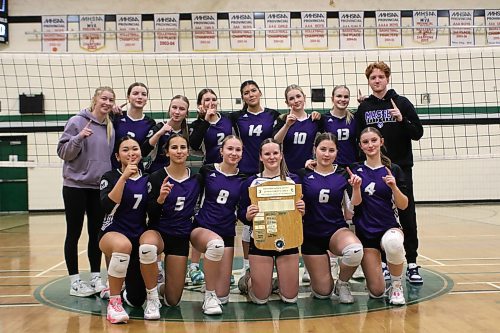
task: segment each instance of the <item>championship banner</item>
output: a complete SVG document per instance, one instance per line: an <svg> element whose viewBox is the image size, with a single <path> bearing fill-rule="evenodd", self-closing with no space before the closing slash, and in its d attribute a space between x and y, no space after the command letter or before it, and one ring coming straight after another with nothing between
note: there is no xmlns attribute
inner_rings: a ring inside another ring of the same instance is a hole
<svg viewBox="0 0 500 333"><path fill-rule="evenodd" d="M67 34L56 32L62 32L67 31L67 16L42 16L42 32L44 33L42 36L42 52L56 53L63 52L67 52Z"/></svg>
<svg viewBox="0 0 500 333"><path fill-rule="evenodd" d="M301 12L301 18L302 28L314 28L314 30L307 29L302 31L303 48L307 50L320 50L328 48L328 37L326 27L327 29L327 16L326 12Z"/></svg>
<svg viewBox="0 0 500 333"><path fill-rule="evenodd" d="M421 11L413 11L413 26L415 27L413 31L414 41L421 44L429 44L435 42L437 39L437 28L430 28L438 25L437 10L431 11L432 10L427 11L423 10Z"/></svg>
<svg viewBox="0 0 500 333"><path fill-rule="evenodd" d="M248 188L251 203L259 206L259 211L253 220L253 230L252 230L255 246L259 249L281 251L300 246L303 241L302 217L295 204L302 196L302 188L300 184L292 184L286 181L269 181L253 187Z"/></svg>
<svg viewBox="0 0 500 333"><path fill-rule="evenodd" d="M364 12L339 12L339 23L340 31L339 35L340 41L340 49L365 49L364 40L364 30L362 29L364 25Z"/></svg>
<svg viewBox="0 0 500 333"><path fill-rule="evenodd" d="M198 13L192 14L193 44L193 50L198 51L218 51L218 42L217 27L218 29L217 13Z"/></svg>
<svg viewBox="0 0 500 333"><path fill-rule="evenodd" d="M401 11L376 11L377 40L377 46L383 48L394 48L402 46L402 33L400 28L401 24Z"/></svg>
<svg viewBox="0 0 500 333"><path fill-rule="evenodd" d="M79 15L79 31L86 31L86 33L80 33L80 47L87 51L93 52L99 50L105 46L105 34L101 32L105 30L105 15Z"/></svg>
<svg viewBox="0 0 500 333"><path fill-rule="evenodd" d="M155 45L155 52L179 52L180 48L179 47L179 14L154 14Z"/></svg>
<svg viewBox="0 0 500 333"><path fill-rule="evenodd" d="M238 30L241 29L254 29L254 21L252 13L229 13L230 42L231 50L238 51L247 51L255 49L255 34L253 30Z"/></svg>
<svg viewBox="0 0 500 333"><path fill-rule="evenodd" d="M266 35L265 40L267 50L287 50L291 49L291 33L290 29L291 25L291 16L289 12L270 12L265 14L265 27L273 30L266 30ZM279 30L284 29L286 30Z"/></svg>
<svg viewBox="0 0 500 333"><path fill-rule="evenodd" d="M485 14L487 30L487 41L489 45L500 45L500 10L485 10Z"/></svg>
<svg viewBox="0 0 500 333"><path fill-rule="evenodd" d="M450 43L451 46L474 46L474 33L473 28L468 28L464 27L462 28L451 28L450 33L451 36ZM450 10L449 13L450 26L454 27L467 26L472 26L474 23L473 14L473 10Z"/></svg>
<svg viewBox="0 0 500 333"><path fill-rule="evenodd" d="M140 14L138 15L116 15L116 24L118 33L117 34L117 50L120 52L139 52L143 50L142 39L142 32L133 32L142 29L142 18Z"/></svg>

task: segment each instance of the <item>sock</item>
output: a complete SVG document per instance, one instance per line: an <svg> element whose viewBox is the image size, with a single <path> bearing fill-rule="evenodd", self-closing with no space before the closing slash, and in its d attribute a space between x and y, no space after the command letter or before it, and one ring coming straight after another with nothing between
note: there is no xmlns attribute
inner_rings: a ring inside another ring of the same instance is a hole
<svg viewBox="0 0 500 333"><path fill-rule="evenodd" d="M243 270L245 270L249 268L249 259L243 259Z"/></svg>
<svg viewBox="0 0 500 333"><path fill-rule="evenodd" d="M155 299L159 299L158 292L157 288L155 287L151 289L146 289L147 295L147 299L150 300Z"/></svg>
<svg viewBox="0 0 500 333"><path fill-rule="evenodd" d="M79 274L73 274L75 275L70 275L70 279L72 285L73 284L76 282L80 281L80 277Z"/></svg>
<svg viewBox="0 0 500 333"><path fill-rule="evenodd" d="M395 276L391 274L391 282L395 282L397 281L401 282L402 280L402 276Z"/></svg>
<svg viewBox="0 0 500 333"><path fill-rule="evenodd" d="M211 290L206 290L205 293L205 300L209 298L210 296L214 296L217 297L215 291L216 290L209 291Z"/></svg>

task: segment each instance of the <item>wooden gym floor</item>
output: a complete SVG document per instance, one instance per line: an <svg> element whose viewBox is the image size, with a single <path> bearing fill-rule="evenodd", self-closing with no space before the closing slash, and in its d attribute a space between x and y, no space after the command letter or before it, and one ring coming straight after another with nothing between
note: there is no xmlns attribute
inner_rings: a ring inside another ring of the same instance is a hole
<svg viewBox="0 0 500 333"><path fill-rule="evenodd" d="M298 332L446 332L488 332L499 331L500 297L500 205L490 204L417 206L420 242L419 261L426 279L424 285L417 289L406 287L407 298L410 304L403 307L389 307L382 301L368 300L362 283L354 282L353 289L356 299L356 305L346 307L333 301L312 300L308 295L307 286L301 287L301 298L295 307L284 307L277 301L270 301L268 306L260 307L246 303L243 297L235 293L231 295L231 303L222 317L209 317L201 315L201 293L187 285L181 308L162 309L162 320L154 322L140 319L140 310L131 310L132 319L127 325L110 325L104 317L105 302L95 297L84 299L69 296L69 284L63 256L63 244L65 229L64 216L60 214L36 214L0 215L0 332L139 332L147 331L164 332ZM79 245L81 272L89 272L86 254L86 237L85 230ZM237 248L236 256L241 258L241 249ZM235 268L242 262L237 257ZM236 280L240 277L235 270Z"/></svg>

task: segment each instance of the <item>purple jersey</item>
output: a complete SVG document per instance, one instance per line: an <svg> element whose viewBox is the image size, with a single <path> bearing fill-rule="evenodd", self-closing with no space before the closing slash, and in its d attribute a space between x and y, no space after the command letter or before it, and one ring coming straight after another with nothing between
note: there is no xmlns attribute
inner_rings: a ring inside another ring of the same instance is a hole
<svg viewBox="0 0 500 333"><path fill-rule="evenodd" d="M115 135L116 141L127 135L136 139L141 146L146 139L151 137L153 133L152 129L155 125L155 121L147 116L144 116L140 119L133 119L126 114L118 116L113 119L113 124L115 131ZM113 168L119 168L120 166L113 153L111 160Z"/></svg>
<svg viewBox="0 0 500 333"><path fill-rule="evenodd" d="M323 174L308 169L304 169L299 171L302 181L302 188L303 198L306 208L306 212L303 219L303 229L304 235L315 237L330 237L340 228L348 226L344 217L342 205L346 196L350 191L350 187L347 181L348 176L345 170L338 166L335 171L327 174Z"/></svg>
<svg viewBox="0 0 500 333"><path fill-rule="evenodd" d="M314 141L317 133L320 132L320 121L313 121L310 115L305 119L296 121L288 130L283 141L283 153L288 168L291 172L295 172L300 169L304 168L305 162L313 157L313 151ZM286 117L279 117L274 133L276 133L286 124Z"/></svg>
<svg viewBox="0 0 500 333"><path fill-rule="evenodd" d="M114 169L105 173L101 178L100 187L100 196L102 206L106 213L101 230L105 232L113 231L121 233L131 239L138 239L146 229L146 210L148 199L148 177L141 174L135 178L130 178L126 181L122 196L121 203L116 203L111 200L108 195L113 189L122 174L118 169Z"/></svg>
<svg viewBox="0 0 500 333"><path fill-rule="evenodd" d="M245 110L228 114L231 120L237 136L242 140L244 149L242 158L238 166L241 172L247 174L256 174L259 170L259 156L260 144L266 139L272 137L275 124L277 119L280 114L275 110L266 108L262 111L255 114Z"/></svg>
<svg viewBox="0 0 500 333"><path fill-rule="evenodd" d="M221 236L235 236L236 215L236 211L242 189L242 184L245 178L243 174L226 174L221 171L217 164L209 164L203 166L200 170L200 174L204 185L200 208L194 218L197 225L210 230Z"/></svg>
<svg viewBox="0 0 500 333"><path fill-rule="evenodd" d="M353 116L348 124L346 120L347 117L340 118L329 113L322 116L324 131L334 134L338 140L338 149L337 156L335 163L345 166L355 163L358 159L358 152L356 138L357 132L356 121Z"/></svg>
<svg viewBox="0 0 500 333"><path fill-rule="evenodd" d="M143 156L150 155L147 157L151 160L146 167L146 171L152 174L154 172L168 165L169 163L169 159L166 155L164 150L164 146L167 141L172 134L182 134L182 130L176 131L167 132L160 137L155 147L152 147L149 143L149 137L153 136L156 133L164 126L164 122L159 122L152 130L152 135L147 138L144 142L141 148Z"/></svg>
<svg viewBox="0 0 500 333"><path fill-rule="evenodd" d="M199 118L191 124L191 131L189 143L192 149L204 151L204 159L203 163L206 164L221 162L222 158L220 154L220 148L225 137L232 134L232 123L228 118L218 113L218 118L215 123L211 123Z"/></svg>
<svg viewBox="0 0 500 333"><path fill-rule="evenodd" d="M400 228L398 210L394 202L392 190L384 181L382 177L386 176L388 173L385 166L381 166L373 169L362 162L352 167L352 172L362 178L361 190L362 200L361 204L355 207L353 221L356 226L356 232L360 232L365 238L374 238L378 237L390 228ZM395 178L398 187L404 194L406 190L403 173L399 166L392 164L391 171Z"/></svg>
<svg viewBox="0 0 500 333"><path fill-rule="evenodd" d="M150 183L151 189L149 199L149 213L150 219L148 227L170 236L181 237L189 237L192 229L192 219L197 201L200 193L200 178L198 174L192 175L189 169L189 176L184 179L177 180L168 175L164 167L150 175ZM162 205L158 205L157 201L162 183L167 176L169 176L168 182L173 184L172 190Z"/></svg>

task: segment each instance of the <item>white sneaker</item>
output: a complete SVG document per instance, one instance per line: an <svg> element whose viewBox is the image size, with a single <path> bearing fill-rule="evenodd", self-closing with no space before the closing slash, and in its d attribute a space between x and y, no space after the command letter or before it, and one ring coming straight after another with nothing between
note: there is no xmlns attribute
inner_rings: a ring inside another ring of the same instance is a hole
<svg viewBox="0 0 500 333"><path fill-rule="evenodd" d="M402 286L401 281L393 281L390 288L389 289L389 303L395 305L403 305L406 303Z"/></svg>
<svg viewBox="0 0 500 333"><path fill-rule="evenodd" d="M339 268L338 257L330 257L330 263L331 273L334 280L337 280L339 277Z"/></svg>
<svg viewBox="0 0 500 333"><path fill-rule="evenodd" d="M334 294L341 304L350 304L354 303L354 298L351 293L350 289L350 285L349 282L345 282L340 280L337 280L334 288Z"/></svg>
<svg viewBox="0 0 500 333"><path fill-rule="evenodd" d="M94 276L90 281L90 287L94 289L95 293L100 293L104 288L105 290L106 286L102 281L102 278L99 276Z"/></svg>
<svg viewBox="0 0 500 333"><path fill-rule="evenodd" d="M78 280L71 285L70 291L70 295L80 297L87 297L91 296L95 294L95 290L92 288L86 283L84 281Z"/></svg>
<svg viewBox="0 0 500 333"><path fill-rule="evenodd" d="M126 323L129 319L129 317L122 305L121 297L111 298L110 300L107 307L107 320L114 324L117 323L122 323L122 322Z"/></svg>
<svg viewBox="0 0 500 333"><path fill-rule="evenodd" d="M309 273L305 267L304 270L302 277L302 282L305 283L310 283L311 280L310 277Z"/></svg>
<svg viewBox="0 0 500 333"><path fill-rule="evenodd" d="M156 320L160 318L160 312L161 304L159 300L160 299L150 299L146 301L146 306L144 310L144 319L149 320Z"/></svg>
<svg viewBox="0 0 500 333"><path fill-rule="evenodd" d="M101 291L99 295L101 299L109 299L110 295L110 288L108 287L106 287L102 290Z"/></svg>
<svg viewBox="0 0 500 333"><path fill-rule="evenodd" d="M219 315L223 313L221 303L216 294L214 293L210 293L205 299L203 305L202 304L203 313L207 315Z"/></svg>
<svg viewBox="0 0 500 333"><path fill-rule="evenodd" d="M360 264L356 269L357 270L353 273L352 278L356 280L364 279L365 278L364 273Z"/></svg>

